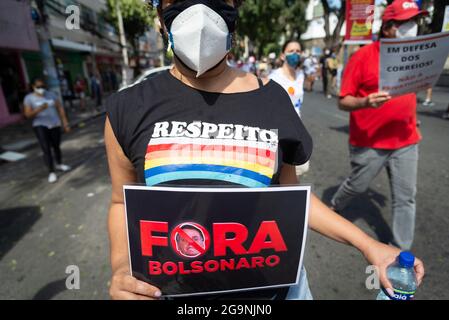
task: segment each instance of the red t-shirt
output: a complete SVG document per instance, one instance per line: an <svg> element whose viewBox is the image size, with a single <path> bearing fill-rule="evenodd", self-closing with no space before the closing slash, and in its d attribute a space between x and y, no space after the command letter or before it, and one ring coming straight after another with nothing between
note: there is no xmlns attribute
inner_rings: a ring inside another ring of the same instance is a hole
<svg viewBox="0 0 449 320"><path fill-rule="evenodd" d="M350 119L350 144L359 147L368 147L382 149L397 149L417 143L421 140L421 136L416 126L416 94L412 93L393 98L378 108L366 108L351 112ZM365 97L372 93L378 92L379 74L379 41L362 48L353 55L346 66L343 77L340 98L349 95L356 97Z"/></svg>

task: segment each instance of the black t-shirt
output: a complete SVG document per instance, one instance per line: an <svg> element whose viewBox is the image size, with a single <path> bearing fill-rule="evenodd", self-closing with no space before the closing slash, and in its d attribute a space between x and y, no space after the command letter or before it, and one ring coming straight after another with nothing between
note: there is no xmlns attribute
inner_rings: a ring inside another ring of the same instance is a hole
<svg viewBox="0 0 449 320"><path fill-rule="evenodd" d="M212 184L260 187L277 184L282 163L301 165L309 160L312 150L312 139L292 106L288 95L282 87L272 81L256 90L240 93L225 94L205 92L189 87L174 77L167 71L142 83L111 96L106 103L106 110L114 133L125 154L133 164L137 172L138 182L150 185L208 185Z"/></svg>
<svg viewBox="0 0 449 320"><path fill-rule="evenodd" d="M312 153L312 140L293 107L289 97L283 88L273 81L253 91L227 94L206 92L187 86L167 71L159 75L111 96L106 102L106 110L114 133L125 154L133 164L137 173L138 181L149 186L160 185L223 185L230 186L263 187L279 183L279 176L282 163L300 165L307 162ZM280 288L275 290L262 290L250 297L270 297L275 293L286 292ZM227 299L234 296L224 295Z"/></svg>

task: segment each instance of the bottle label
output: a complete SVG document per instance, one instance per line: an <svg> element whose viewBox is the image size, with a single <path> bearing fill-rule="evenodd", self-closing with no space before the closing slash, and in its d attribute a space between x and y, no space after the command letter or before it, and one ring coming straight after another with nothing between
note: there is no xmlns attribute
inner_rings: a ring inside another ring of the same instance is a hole
<svg viewBox="0 0 449 320"><path fill-rule="evenodd" d="M383 291L386 296L387 296L392 300L397 300L402 301L409 300L413 300L416 291L405 291L397 289L393 289L394 293L394 295L393 297L389 295L389 294L383 287L382 289Z"/></svg>

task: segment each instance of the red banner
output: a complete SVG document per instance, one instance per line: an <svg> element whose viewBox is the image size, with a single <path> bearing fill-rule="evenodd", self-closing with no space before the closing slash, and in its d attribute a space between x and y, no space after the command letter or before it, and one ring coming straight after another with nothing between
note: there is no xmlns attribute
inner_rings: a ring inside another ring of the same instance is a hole
<svg viewBox="0 0 449 320"><path fill-rule="evenodd" d="M346 29L345 42L352 44L359 44L368 43L372 41L372 28L374 17L374 12L375 8L374 1L376 0L346 0Z"/></svg>

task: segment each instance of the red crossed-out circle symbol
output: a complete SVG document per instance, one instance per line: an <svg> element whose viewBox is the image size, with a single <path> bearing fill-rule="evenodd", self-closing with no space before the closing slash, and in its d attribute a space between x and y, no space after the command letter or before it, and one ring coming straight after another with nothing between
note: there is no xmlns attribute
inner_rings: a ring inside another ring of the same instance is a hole
<svg viewBox="0 0 449 320"><path fill-rule="evenodd" d="M186 222L180 224L173 229L171 233L171 243L172 247L178 255L189 258L193 258L198 257L206 253L210 246L210 235L208 231L202 225L192 222Z"/></svg>

